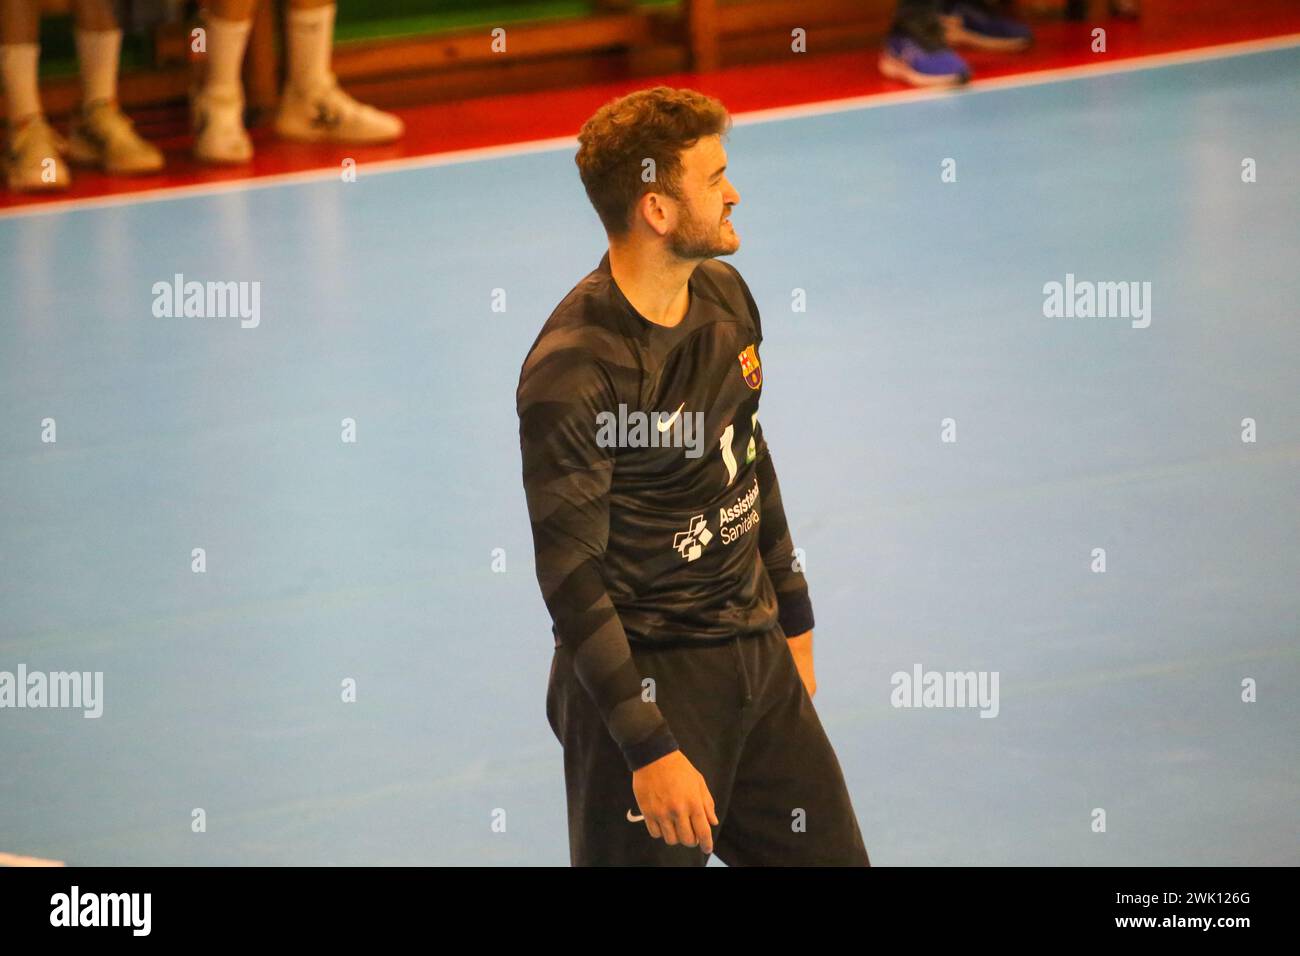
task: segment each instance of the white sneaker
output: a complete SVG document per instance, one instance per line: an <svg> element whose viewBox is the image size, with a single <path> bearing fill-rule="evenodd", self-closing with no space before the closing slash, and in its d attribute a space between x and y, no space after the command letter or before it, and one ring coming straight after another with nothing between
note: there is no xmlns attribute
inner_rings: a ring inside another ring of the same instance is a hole
<svg viewBox="0 0 1300 956"><path fill-rule="evenodd" d="M65 189L70 185L70 172L62 156L68 145L49 125L43 116L36 115L9 129L3 157L3 165L8 186L15 191L45 191Z"/></svg>
<svg viewBox="0 0 1300 956"><path fill-rule="evenodd" d="M275 122L275 130L281 137L299 142L332 142L362 144L376 144L392 142L404 134L404 123L399 117L358 102L339 88L336 77L330 74L327 81L314 91L304 92L290 85L286 86Z"/></svg>
<svg viewBox="0 0 1300 956"><path fill-rule="evenodd" d="M97 166L112 175L126 175L158 172L164 167L164 157L159 150L136 133L130 120L121 111L117 103L110 100L99 100L85 106L73 119L70 132L69 157L73 162Z"/></svg>
<svg viewBox="0 0 1300 956"><path fill-rule="evenodd" d="M253 144L243 124L244 101L240 91L212 90L204 87L191 97L192 128L194 135L193 152L196 158L204 162L222 164L235 164L249 162L253 155Z"/></svg>

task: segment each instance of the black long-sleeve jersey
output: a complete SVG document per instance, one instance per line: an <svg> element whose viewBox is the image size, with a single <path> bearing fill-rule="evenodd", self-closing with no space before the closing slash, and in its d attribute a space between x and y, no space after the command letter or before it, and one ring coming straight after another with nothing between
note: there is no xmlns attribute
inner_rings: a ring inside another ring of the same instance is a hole
<svg viewBox="0 0 1300 956"><path fill-rule="evenodd" d="M794 554L774 469L757 415L762 386L760 317L752 295L735 268L717 259L704 261L690 277L688 311L672 328L651 323L635 311L612 278L608 254L560 303L542 328L523 365L517 392L524 485L533 535L538 581L552 619L555 644L572 650L575 670L633 771L678 748L660 710L644 689L628 643L702 641L767 630L779 622L790 637L812 629L813 617L804 576Z"/></svg>

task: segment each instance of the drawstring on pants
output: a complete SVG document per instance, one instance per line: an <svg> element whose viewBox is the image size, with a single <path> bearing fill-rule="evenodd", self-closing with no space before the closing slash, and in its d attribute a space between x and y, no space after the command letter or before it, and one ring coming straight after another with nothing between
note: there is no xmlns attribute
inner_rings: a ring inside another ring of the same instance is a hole
<svg viewBox="0 0 1300 956"><path fill-rule="evenodd" d="M744 702L749 703L752 699L752 694L748 672L743 657L743 652L741 648L741 638L735 637L733 641L737 654L738 665L741 676L744 693Z"/></svg>

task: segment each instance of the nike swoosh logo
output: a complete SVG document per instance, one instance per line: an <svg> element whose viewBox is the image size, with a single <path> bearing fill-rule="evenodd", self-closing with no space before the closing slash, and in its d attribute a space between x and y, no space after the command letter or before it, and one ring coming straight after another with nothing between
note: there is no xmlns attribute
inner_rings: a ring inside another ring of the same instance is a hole
<svg viewBox="0 0 1300 956"><path fill-rule="evenodd" d="M627 814L627 820L630 822L639 822L645 819L644 815L633 815L632 811L628 809Z"/></svg>
<svg viewBox="0 0 1300 956"><path fill-rule="evenodd" d="M658 421L658 429L661 433L667 431L672 425L677 418L684 407L684 401L669 419Z"/></svg>

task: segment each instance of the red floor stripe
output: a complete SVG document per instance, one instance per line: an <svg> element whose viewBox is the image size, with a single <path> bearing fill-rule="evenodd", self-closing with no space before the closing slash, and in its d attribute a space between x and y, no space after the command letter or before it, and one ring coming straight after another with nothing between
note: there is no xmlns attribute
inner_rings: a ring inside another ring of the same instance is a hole
<svg viewBox="0 0 1300 956"><path fill-rule="evenodd" d="M199 183L209 183L326 168L338 168L344 158L353 157L357 164L575 134L584 119L601 103L631 90L660 83L691 87L721 98L731 111L738 112L907 89L880 76L875 65L876 49L821 56L793 53L789 62L730 68L710 74L685 73L570 89L477 98L398 111L406 121L408 132L403 142L386 147L305 146L278 141L268 129L254 130L255 160L245 167L217 168L196 164L188 154L188 137L175 136L159 140L168 158L165 174L135 178L111 178L93 170L74 169L71 189L49 196L0 193L0 210L58 199L99 197ZM1300 5L1286 0L1262 0L1247 9L1199 19L1189 17L1156 38L1138 22L1112 19L1101 24L1107 31L1107 53L1092 53L1092 23L1035 22L1036 43L1028 52L1007 55L963 51L977 79L1125 59L1300 32Z"/></svg>

